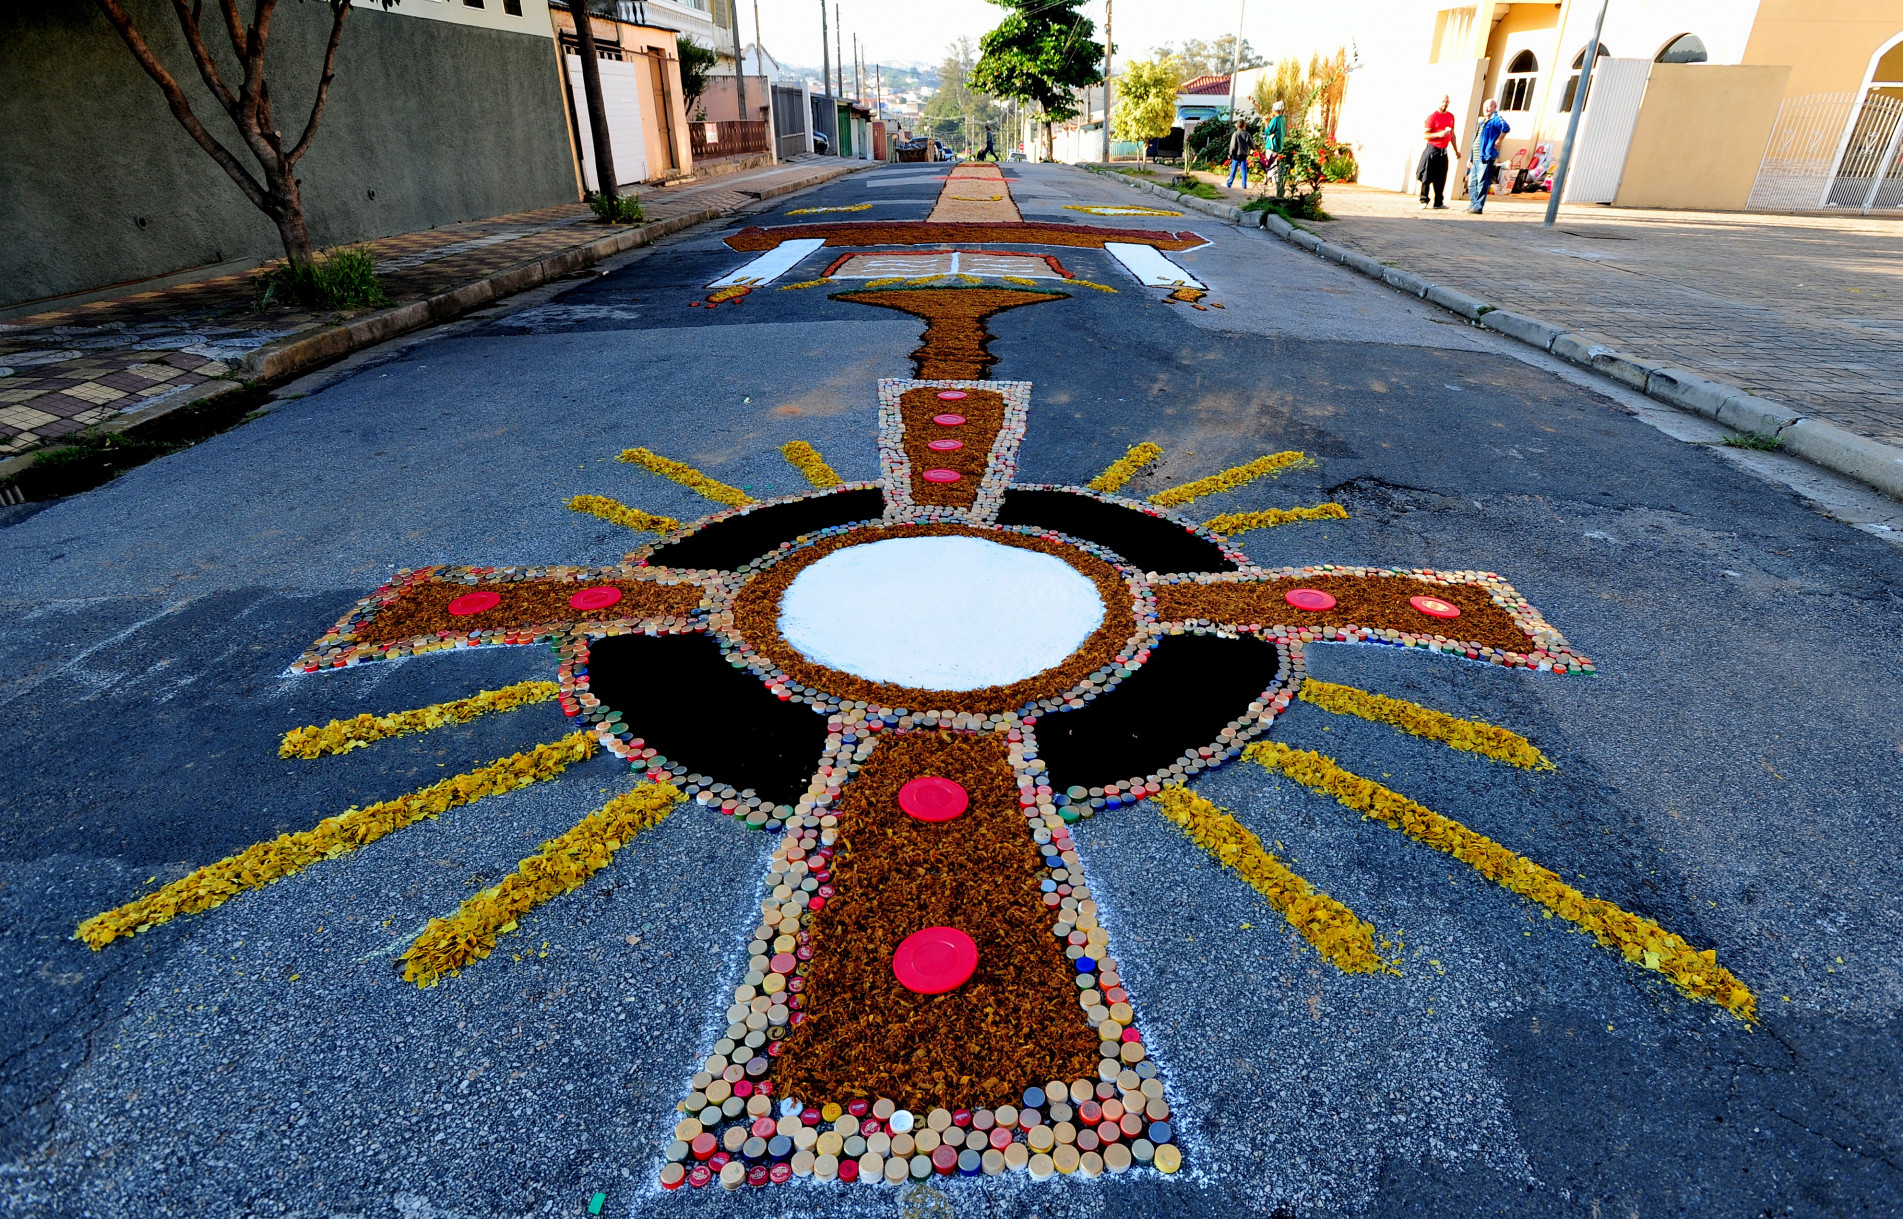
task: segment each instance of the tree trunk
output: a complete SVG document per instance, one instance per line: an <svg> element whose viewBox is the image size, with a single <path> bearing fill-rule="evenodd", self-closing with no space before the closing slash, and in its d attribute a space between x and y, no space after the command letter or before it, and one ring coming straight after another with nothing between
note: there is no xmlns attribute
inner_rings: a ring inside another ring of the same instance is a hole
<svg viewBox="0 0 1903 1219"><path fill-rule="evenodd" d="M618 180L614 167L610 133L601 86L598 57L586 0L570 0L570 10L575 24L579 55L594 149L598 193L609 199L616 198L618 191Z"/></svg>
<svg viewBox="0 0 1903 1219"><path fill-rule="evenodd" d="M274 175L268 175L270 214L277 228L289 261L296 266L309 265L313 260L313 253L301 204L301 194L295 179L279 179Z"/></svg>

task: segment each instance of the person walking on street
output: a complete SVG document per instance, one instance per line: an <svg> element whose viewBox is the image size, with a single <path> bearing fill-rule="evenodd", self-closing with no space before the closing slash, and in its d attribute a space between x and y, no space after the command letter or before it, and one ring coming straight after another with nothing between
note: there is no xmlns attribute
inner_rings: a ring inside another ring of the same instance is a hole
<svg viewBox="0 0 1903 1219"><path fill-rule="evenodd" d="M1484 121L1471 148L1473 159L1470 167L1468 185L1471 213L1479 214L1483 211L1485 200L1498 174L1499 141L1510 132L1510 126L1499 116L1497 103L1490 99L1483 106Z"/></svg>
<svg viewBox="0 0 1903 1219"><path fill-rule="evenodd" d="M1454 117L1451 113L1451 97L1444 95L1437 109L1428 116L1423 132L1426 143L1416 173L1421 185L1419 197L1423 208L1427 208L1430 186L1434 197L1432 208L1445 209L1444 192L1450 160L1459 158Z"/></svg>
<svg viewBox="0 0 1903 1219"><path fill-rule="evenodd" d="M1284 102L1278 99L1273 105L1273 114L1264 131L1264 147L1267 160L1267 171L1275 174L1277 198L1285 196L1286 171L1282 158L1282 150L1286 135L1287 125L1284 113Z"/></svg>
<svg viewBox="0 0 1903 1219"><path fill-rule="evenodd" d="M1238 117L1228 145L1228 154L1231 164L1225 188L1233 188L1238 172L1242 178L1242 188L1246 191L1248 187L1248 159L1254 145L1246 121Z"/></svg>

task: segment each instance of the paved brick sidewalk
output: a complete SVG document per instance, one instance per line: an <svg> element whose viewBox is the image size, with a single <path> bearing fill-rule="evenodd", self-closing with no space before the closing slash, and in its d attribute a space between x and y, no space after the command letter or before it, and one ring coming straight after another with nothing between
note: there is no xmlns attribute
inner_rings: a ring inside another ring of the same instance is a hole
<svg viewBox="0 0 1903 1219"><path fill-rule="evenodd" d="M347 313L255 309L252 273L246 272L0 322L0 456L20 452L135 410L155 406L228 374L248 352L275 340L355 316ZM422 299L518 265L594 241L606 232L583 204L575 203L371 241L386 291L395 305ZM754 192L810 175L830 162L816 157L640 193L650 221L705 209L733 210L754 201Z"/></svg>
<svg viewBox="0 0 1903 1219"><path fill-rule="evenodd" d="M1892 219L1564 207L1554 229L1543 228L1544 203L1496 196L1477 217L1450 199L1447 211L1422 211L1413 196L1351 185L1325 188L1325 207L1336 220L1309 226L1329 241L1506 308L1605 339L1609 345L1642 358L1685 368L1791 406L1863 436L1903 446L1903 225Z"/></svg>

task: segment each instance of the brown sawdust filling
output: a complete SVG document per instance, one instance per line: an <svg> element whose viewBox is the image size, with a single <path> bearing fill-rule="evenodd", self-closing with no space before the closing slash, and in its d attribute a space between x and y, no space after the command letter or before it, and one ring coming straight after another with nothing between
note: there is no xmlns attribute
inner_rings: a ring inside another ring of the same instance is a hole
<svg viewBox="0 0 1903 1219"><path fill-rule="evenodd" d="M1099 1041L1078 1006L1075 972L1049 928L1054 918L1041 899L1039 857L1019 808L1005 740L1000 734L910 733L883 737L837 803L843 832L831 883L838 894L813 916L803 1022L791 1029L774 1068L777 1094L813 1104L856 1097L888 1097L907 1109L994 1107L1016 1101L1025 1088L1047 1079L1096 1078ZM954 926L972 937L978 948L977 970L960 988L941 995L914 995L893 976L891 958L904 937L930 926ZM947 823L916 822L897 806L899 787L922 774L945 777L964 786L971 800L966 812Z"/></svg>
<svg viewBox="0 0 1903 1219"><path fill-rule="evenodd" d="M1033 537L948 524L876 527L823 539L752 577L734 598L733 629L793 680L848 700L860 700L879 706L991 713L1015 710L1035 700L1054 697L1076 686L1084 677L1113 661L1136 630L1131 590L1110 564L1077 549ZM843 547L892 538L925 536L970 536L1053 555L1067 562L1094 583L1106 609L1104 621L1067 660L1054 667L1012 684L967 691L932 691L867 680L807 660L782 637L777 627L781 597L803 568Z"/></svg>
<svg viewBox="0 0 1903 1219"><path fill-rule="evenodd" d="M705 596L698 584L663 585L653 581L595 580L576 582L526 580L485 584L425 583L407 591L354 630L356 642L388 643L446 631L460 636L476 630L496 630L577 622L637 618L688 617ZM571 607L568 600L584 589L605 586L619 587L623 593L621 601L600 610L581 611ZM448 612L448 605L460 596L477 591L494 591L502 598L496 606L475 614L459 617Z"/></svg>
<svg viewBox="0 0 1903 1219"><path fill-rule="evenodd" d="M760 252L777 248L783 240L821 238L828 247L980 243L1049 245L1100 249L1107 241L1148 245L1163 250L1179 251L1204 245L1204 239L1190 231L1119 229L1033 222L858 221L776 226L750 226L724 239L735 251Z"/></svg>
<svg viewBox="0 0 1903 1219"><path fill-rule="evenodd" d="M989 462L990 451L1006 417L1003 395L992 390L968 390L965 398L948 402L938 398L941 389L919 388L906 391L900 398L900 412L904 430L903 447L911 465L911 491L914 502L922 505L969 507L975 500ZM936 483L923 478L925 471L937 468L954 470L961 475L957 483ZM935 439L961 440L965 447L948 452L933 451L928 444ZM932 422L936 416L950 412L965 417L963 425L945 426Z"/></svg>
<svg viewBox="0 0 1903 1219"><path fill-rule="evenodd" d="M831 298L899 310L928 320L922 345L911 353L917 380L982 380L996 359L985 347L994 336L985 328L986 319L1003 310L1069 298L1067 293L982 287L962 288L894 288L853 291L834 294Z"/></svg>
<svg viewBox="0 0 1903 1219"><path fill-rule="evenodd" d="M1443 585L1406 577L1309 576L1257 582L1159 585L1154 588L1160 621L1170 622L1201 618L1215 623L1306 626L1356 626L1432 636L1514 651L1526 651L1533 642L1505 610L1494 603L1487 589L1476 585ZM1323 611L1302 611L1286 603L1285 594L1294 588L1311 588L1336 597L1336 607ZM1462 613L1454 619L1435 618L1409 605L1410 596L1432 596L1455 604Z"/></svg>

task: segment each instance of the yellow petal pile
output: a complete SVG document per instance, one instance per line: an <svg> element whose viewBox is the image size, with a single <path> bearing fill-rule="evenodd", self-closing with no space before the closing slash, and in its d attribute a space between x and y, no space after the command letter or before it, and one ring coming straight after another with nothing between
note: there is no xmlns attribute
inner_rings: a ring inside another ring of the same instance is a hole
<svg viewBox="0 0 1903 1219"><path fill-rule="evenodd" d="M617 455L617 460L637 465L688 488L712 501L736 507L748 505L754 502L745 492L713 479L689 465L658 455L645 448L638 447L625 450Z"/></svg>
<svg viewBox="0 0 1903 1219"><path fill-rule="evenodd" d="M795 440L782 446L781 451L785 460L796 468L814 488L823 490L842 485L844 480L839 477L809 443Z"/></svg>
<svg viewBox="0 0 1903 1219"><path fill-rule="evenodd" d="M593 756L599 747L593 735L578 731L558 741L547 743L397 798L327 818L312 829L254 845L116 909L93 916L80 924L75 935L96 950L117 939L150 929L176 917L212 909L238 895L293 874L318 861L347 854L411 824L487 796L503 793L559 776L569 765Z"/></svg>
<svg viewBox="0 0 1903 1219"><path fill-rule="evenodd" d="M1523 768L1553 770L1555 765L1527 739L1505 728L1455 717L1414 703L1350 687L1307 678L1300 691L1301 700L1338 714L1352 715L1374 722L1389 724L1411 734Z"/></svg>
<svg viewBox="0 0 1903 1219"><path fill-rule="evenodd" d="M671 533L680 527L677 519L655 515L628 506L608 497L596 495L578 495L568 500L566 506L571 510L588 514L633 530L662 534Z"/></svg>
<svg viewBox="0 0 1903 1219"><path fill-rule="evenodd" d="M1162 456L1163 452L1160 446L1149 442L1143 442L1128 448L1125 455L1114 462L1087 485L1089 489L1108 494L1118 491L1139 471Z"/></svg>
<svg viewBox="0 0 1903 1219"><path fill-rule="evenodd" d="M829 284L831 280L824 278L810 280L781 286L780 291L796 290Z"/></svg>
<svg viewBox="0 0 1903 1219"><path fill-rule="evenodd" d="M492 691L483 691L471 697L412 710L377 716L365 713L348 720L332 720L328 725L297 728L283 735L278 756L285 758L313 759L365 747L382 739L430 730L444 725L459 724L487 714L508 711L554 698L560 692L558 682L526 681Z"/></svg>
<svg viewBox="0 0 1903 1219"><path fill-rule="evenodd" d="M1244 465L1230 468L1213 475L1168 489L1150 497L1148 502L1158 507L1177 507L1202 497L1235 488L1305 461L1305 455L1299 451L1284 451L1261 457Z"/></svg>
<svg viewBox="0 0 1903 1219"><path fill-rule="evenodd" d="M1205 522L1206 527L1218 533L1230 535L1297 522L1331 519L1348 519L1349 512L1340 503L1328 502L1317 505L1288 508L1274 508L1251 512L1220 515Z"/></svg>
<svg viewBox="0 0 1903 1219"><path fill-rule="evenodd" d="M1309 788L1334 797L1340 803L1468 864L1482 875L1592 933L1602 945L1619 950L1630 963L1661 973L1691 996L1718 1003L1746 1022L1756 1022L1756 998L1733 974L1716 964L1716 950L1699 951L1655 922L1626 911L1612 903L1583 895L1549 870L1379 784L1346 771L1323 754L1293 749L1272 741L1259 741L1245 748L1244 756L1268 769L1279 771Z"/></svg>
<svg viewBox="0 0 1903 1219"><path fill-rule="evenodd" d="M1225 866L1234 870L1285 917L1290 925L1344 972L1396 972L1392 964L1376 949L1374 929L1338 900L1317 891L1263 848L1256 835L1227 812L1193 791L1174 785L1165 787L1154 801L1162 815L1182 829L1196 844Z"/></svg>
<svg viewBox="0 0 1903 1219"><path fill-rule="evenodd" d="M520 917L553 898L574 889L612 861L616 851L640 833L663 821L683 798L680 790L669 784L643 783L592 812L566 833L543 844L538 854L521 861L515 875L463 902L455 916L433 919L403 955L405 979L426 988L493 952L498 937L514 929Z"/></svg>

